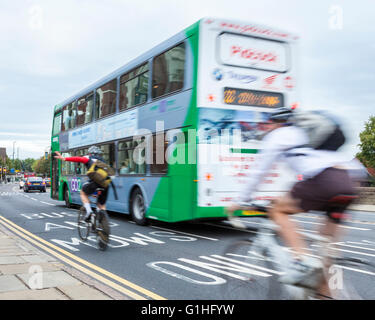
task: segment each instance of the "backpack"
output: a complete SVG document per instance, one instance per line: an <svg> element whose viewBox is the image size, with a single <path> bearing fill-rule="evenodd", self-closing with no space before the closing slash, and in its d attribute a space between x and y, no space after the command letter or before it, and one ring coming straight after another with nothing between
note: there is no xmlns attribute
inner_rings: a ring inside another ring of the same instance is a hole
<svg viewBox="0 0 375 320"><path fill-rule="evenodd" d="M102 187L107 188L112 181L113 180L109 177L115 175L115 170L107 164L102 161L98 160L96 160L90 167L87 172L87 176L93 181Z"/></svg>
<svg viewBox="0 0 375 320"><path fill-rule="evenodd" d="M324 150L337 151L346 141L345 135L338 121L333 116L321 111L296 111L292 118L292 124L304 130L309 138L309 142L306 146L318 150Z"/></svg>

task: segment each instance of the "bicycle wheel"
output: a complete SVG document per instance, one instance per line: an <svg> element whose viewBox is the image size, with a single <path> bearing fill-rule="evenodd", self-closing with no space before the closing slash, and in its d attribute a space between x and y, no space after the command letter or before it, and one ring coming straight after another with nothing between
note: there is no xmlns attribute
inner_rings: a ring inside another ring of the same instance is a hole
<svg viewBox="0 0 375 320"><path fill-rule="evenodd" d="M80 238L84 241L86 241L88 237L90 230L90 224L84 221L85 215L86 215L86 211L84 207L81 207L79 211L78 218L78 233Z"/></svg>
<svg viewBox="0 0 375 320"><path fill-rule="evenodd" d="M98 243L98 246L100 250L106 250L109 242L110 231L109 220L108 216L106 212L102 210L98 212L97 217L98 226L97 231L98 235L97 239Z"/></svg>
<svg viewBox="0 0 375 320"><path fill-rule="evenodd" d="M222 285L222 293L223 299L230 300L244 299L249 300L263 300L292 299L291 295L285 290L285 286L281 285L278 280L280 273L276 263L271 260L265 248L256 248L252 239L235 242L229 245L224 252L223 258L227 265L225 278L226 283Z"/></svg>

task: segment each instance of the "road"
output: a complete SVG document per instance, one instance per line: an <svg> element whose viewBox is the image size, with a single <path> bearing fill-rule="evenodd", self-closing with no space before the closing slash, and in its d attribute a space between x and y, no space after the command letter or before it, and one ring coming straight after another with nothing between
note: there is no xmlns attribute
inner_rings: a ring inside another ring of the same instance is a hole
<svg viewBox="0 0 375 320"><path fill-rule="evenodd" d="M246 237L247 232L236 229L224 222L203 222L171 224L156 222L146 226L139 226L133 223L127 215L110 213L112 235L108 250L103 252L96 249L96 239L92 236L86 243L79 240L76 225L78 209L67 209L62 202L52 200L48 193L24 193L16 184L0 185L0 221L17 229L26 237L33 240L35 245L63 259L64 263L79 266L83 271L100 280L105 279L106 283L117 290L126 292L135 299L202 300L218 300L225 299L225 273L231 275L230 269L223 267L222 259L224 248L234 240ZM352 212L349 222L341 227L346 234L343 240L338 247L340 251L345 252L357 257L367 258L375 263L375 212ZM375 299L375 272L362 273L354 269L343 271L352 274L357 286L366 299ZM312 233L323 224L322 216L315 214L300 214L293 218L298 224L300 229ZM240 221L257 227L260 218L245 218ZM241 297L245 299L252 297Z"/></svg>

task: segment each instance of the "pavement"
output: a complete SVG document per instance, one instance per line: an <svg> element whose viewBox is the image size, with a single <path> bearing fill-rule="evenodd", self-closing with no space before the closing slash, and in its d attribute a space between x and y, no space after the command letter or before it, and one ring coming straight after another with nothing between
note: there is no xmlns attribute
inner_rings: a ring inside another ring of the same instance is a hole
<svg viewBox="0 0 375 320"><path fill-rule="evenodd" d="M130 300L132 299L112 289L80 272L77 270L67 266L33 246L29 243L13 233L0 224L0 300Z"/></svg>

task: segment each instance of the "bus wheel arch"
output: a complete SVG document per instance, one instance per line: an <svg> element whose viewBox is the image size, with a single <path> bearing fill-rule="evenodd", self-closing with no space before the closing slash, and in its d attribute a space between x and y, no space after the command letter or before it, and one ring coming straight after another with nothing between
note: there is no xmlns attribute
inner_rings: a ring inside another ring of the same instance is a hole
<svg viewBox="0 0 375 320"><path fill-rule="evenodd" d="M143 226L148 224L148 220L146 217L146 211L145 198L142 191L139 187L134 187L131 192L131 194L129 206L129 210L132 218L135 223Z"/></svg>

